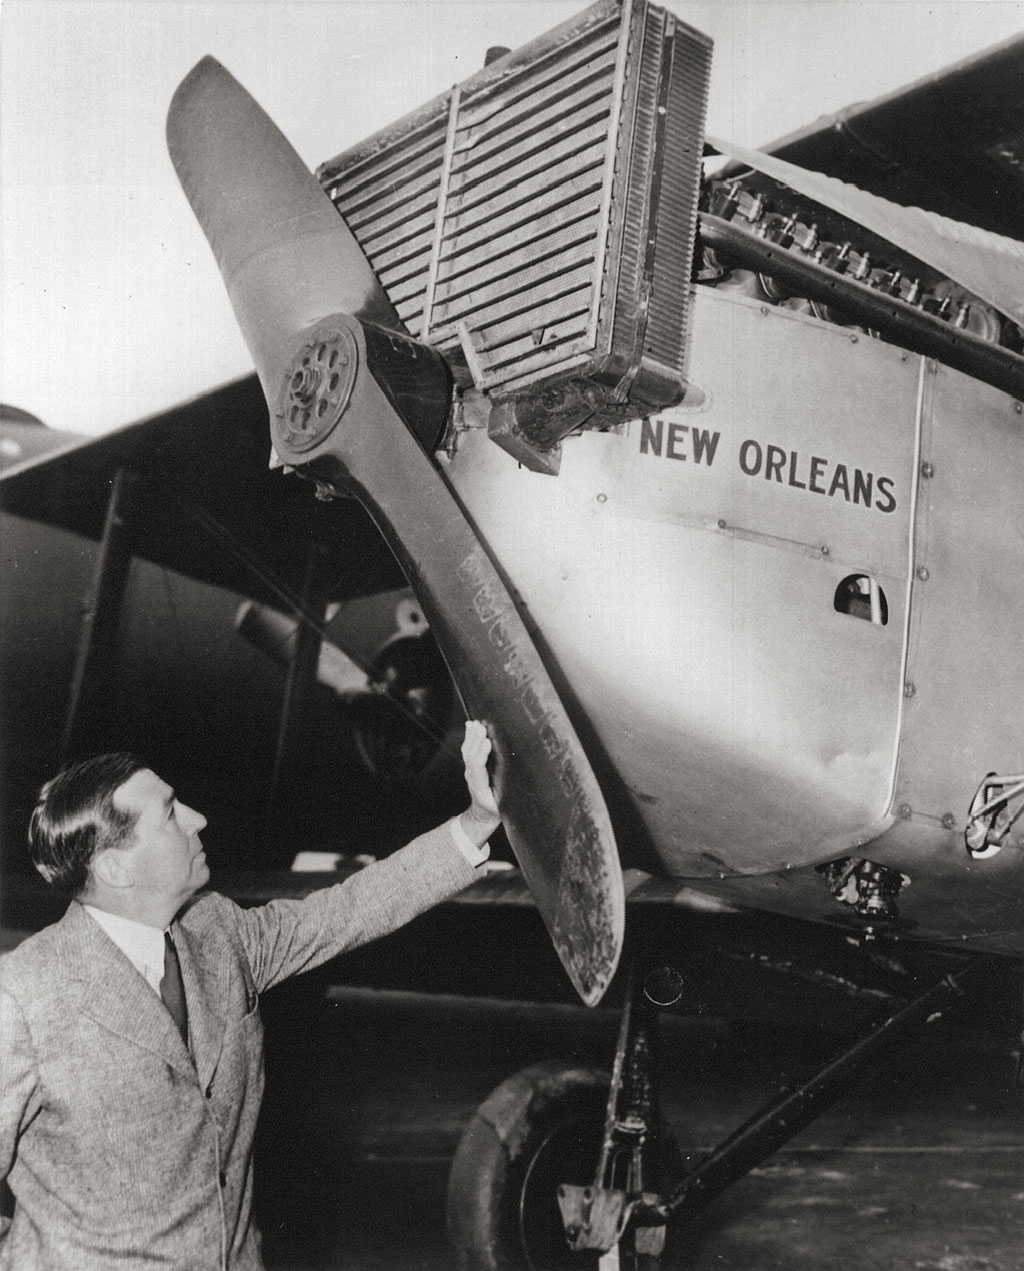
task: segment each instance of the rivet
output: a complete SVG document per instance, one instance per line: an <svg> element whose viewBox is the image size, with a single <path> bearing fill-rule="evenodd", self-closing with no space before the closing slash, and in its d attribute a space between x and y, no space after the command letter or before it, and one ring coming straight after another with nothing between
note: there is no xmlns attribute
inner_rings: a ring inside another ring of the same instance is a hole
<svg viewBox="0 0 1024 1271"><path fill-rule="evenodd" d="M905 351L901 353L901 361L905 362L909 359L909 354Z"/></svg>
<svg viewBox="0 0 1024 1271"><path fill-rule="evenodd" d="M956 819L952 813L945 813L942 818L942 824L945 829L949 830L953 829L956 823Z"/></svg>
<svg viewBox="0 0 1024 1271"><path fill-rule="evenodd" d="M728 524L725 519L718 519L717 524L718 528L724 530L726 529Z"/></svg>
<svg viewBox="0 0 1024 1271"><path fill-rule="evenodd" d="M904 688L904 694L905 698L912 698L915 694L916 690L915 686L911 681L906 681Z"/></svg>
<svg viewBox="0 0 1024 1271"><path fill-rule="evenodd" d="M898 809L898 814L901 819L907 820L911 818L912 814L912 807L907 803L902 803Z"/></svg>
<svg viewBox="0 0 1024 1271"><path fill-rule="evenodd" d="M935 472L934 465L930 462L925 461L921 465L921 476L926 479L929 479L933 477Z"/></svg>
<svg viewBox="0 0 1024 1271"><path fill-rule="evenodd" d="M767 306L763 305L759 309L761 316L767 316L769 311Z"/></svg>
<svg viewBox="0 0 1024 1271"><path fill-rule="evenodd" d="M930 578L929 570L925 566L920 566L916 571L916 577L921 581L926 581Z"/></svg>
<svg viewBox="0 0 1024 1271"><path fill-rule="evenodd" d="M856 344L859 340L859 336L856 334L852 334L850 337L850 343Z"/></svg>
<svg viewBox="0 0 1024 1271"><path fill-rule="evenodd" d="M820 553L823 558L826 558L830 556L830 551L829 546L823 545L820 548Z"/></svg>
<svg viewBox="0 0 1024 1271"><path fill-rule="evenodd" d="M605 503L607 500L607 495L604 493L599 493L596 497L598 503Z"/></svg>
<svg viewBox="0 0 1024 1271"><path fill-rule="evenodd" d="M1017 401L1014 404L1014 409L1017 414L1024 413L1024 403Z"/></svg>

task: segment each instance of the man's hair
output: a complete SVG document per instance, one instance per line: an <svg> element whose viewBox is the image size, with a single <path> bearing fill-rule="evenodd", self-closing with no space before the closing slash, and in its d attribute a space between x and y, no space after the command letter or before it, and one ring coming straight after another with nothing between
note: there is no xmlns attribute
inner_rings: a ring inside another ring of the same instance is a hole
<svg viewBox="0 0 1024 1271"><path fill-rule="evenodd" d="M100 755L69 764L42 787L29 826L29 852L35 866L46 880L58 890L78 897L88 887L92 860L98 851L124 846L134 830L137 816L118 809L113 802L114 792L146 764L134 755L120 752Z"/></svg>

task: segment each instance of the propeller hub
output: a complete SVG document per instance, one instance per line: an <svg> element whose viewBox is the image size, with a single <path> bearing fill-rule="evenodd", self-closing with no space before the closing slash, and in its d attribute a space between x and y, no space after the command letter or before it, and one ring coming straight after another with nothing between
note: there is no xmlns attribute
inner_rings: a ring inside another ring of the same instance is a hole
<svg viewBox="0 0 1024 1271"><path fill-rule="evenodd" d="M351 330L336 320L317 325L307 337L288 368L275 412L276 431L288 450L304 452L323 442L335 428L349 403L359 364L358 346Z"/></svg>

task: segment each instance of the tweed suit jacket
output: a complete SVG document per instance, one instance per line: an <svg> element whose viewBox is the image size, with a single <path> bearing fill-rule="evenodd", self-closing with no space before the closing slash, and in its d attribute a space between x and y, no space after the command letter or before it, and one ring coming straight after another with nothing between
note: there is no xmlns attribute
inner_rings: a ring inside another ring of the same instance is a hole
<svg viewBox="0 0 1024 1271"><path fill-rule="evenodd" d="M116 945L76 901L59 922L32 936L0 961L0 1177L8 1177L16 1202L13 1222L0 1244L1 1271L128 1271L169 1267L185 1271L251 1271L262 1266L251 1210L253 1137L264 1083L259 994L284 979L388 932L470 884L475 874L444 825L345 881L300 900L280 900L246 911L215 892L199 896L173 925L188 1005L191 1055L161 1001Z"/></svg>

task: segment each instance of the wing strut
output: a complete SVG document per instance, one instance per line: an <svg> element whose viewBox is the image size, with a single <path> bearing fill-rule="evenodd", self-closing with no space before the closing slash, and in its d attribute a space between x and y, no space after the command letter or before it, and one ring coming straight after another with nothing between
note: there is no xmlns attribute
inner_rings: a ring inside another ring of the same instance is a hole
<svg viewBox="0 0 1024 1271"><path fill-rule="evenodd" d="M290 659L287 667L273 768L268 789L264 828L264 843L269 861L275 861L280 850L276 845L283 842L287 846L287 835L277 813L278 797L294 764L299 763L305 732L304 725L310 694L314 689L326 615L326 599L323 593L320 563L321 549L317 543L307 545L307 557L301 597L297 614L310 615L312 620L298 622L294 656ZM277 861L283 868L290 862L290 848L288 861Z"/></svg>
<svg viewBox="0 0 1024 1271"><path fill-rule="evenodd" d="M117 630L132 556L132 542L129 507L133 475L125 467L118 467L113 478L92 584L83 606L76 662L60 746L59 759L62 764L89 745L88 720L95 721L102 718L101 686L108 686L112 682Z"/></svg>

